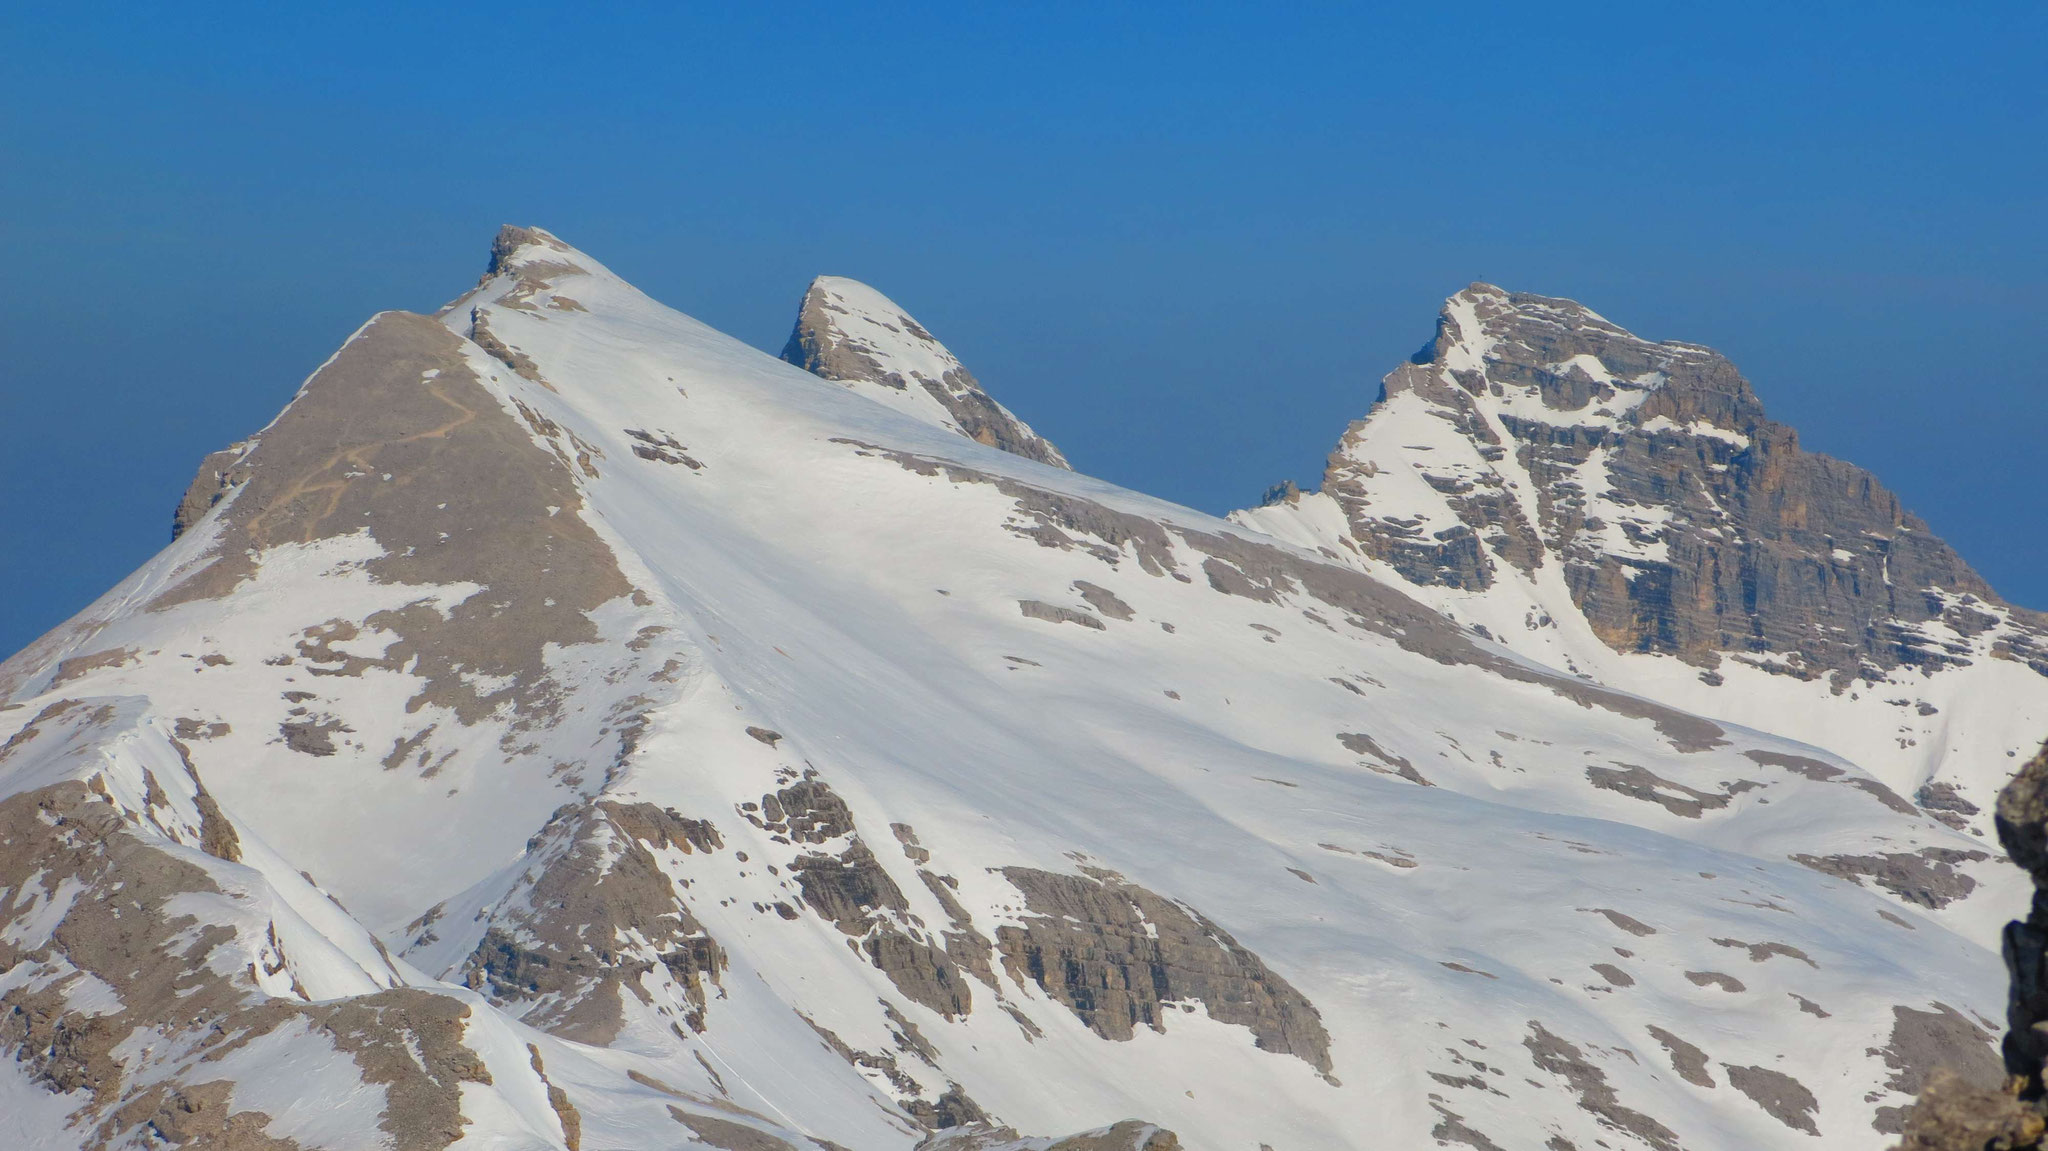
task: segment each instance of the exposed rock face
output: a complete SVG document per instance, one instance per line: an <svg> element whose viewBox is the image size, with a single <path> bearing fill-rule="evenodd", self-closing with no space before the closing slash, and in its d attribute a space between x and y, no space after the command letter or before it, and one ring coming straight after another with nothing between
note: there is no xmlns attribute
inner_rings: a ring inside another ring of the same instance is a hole
<svg viewBox="0 0 2048 1151"><path fill-rule="evenodd" d="M317 1035L352 1062L362 1081L384 1089L381 1132L396 1151L438 1151L462 1135L461 1084L491 1082L489 1070L464 1040L469 1005L432 991L395 987L330 1002L310 1002L272 921L267 926L237 918L235 902L247 897L223 888L217 865L177 848L224 841L195 803L197 780L164 779L139 766L144 788L139 810L116 797L133 791L134 779L109 779L110 764L83 779L70 778L0 800L0 969L12 978L0 1002L0 1048L40 1087L77 1095L71 1128L82 1148L175 1144L252 1151L295 1151L299 1143L264 1135L272 1116L232 1106L222 1061L269 1037ZM90 741L133 723L112 703L70 702L51 706L0 751L0 766L34 753L48 763L94 764Z"/></svg>
<svg viewBox="0 0 2048 1151"><path fill-rule="evenodd" d="M2044 745L1999 795L1996 818L2000 838L2011 860L2029 872L2036 886L2027 919L2010 923L2005 930L2004 952L2011 979L2006 1033L2002 1045L2004 1069L2009 1078L2001 1090L1991 1069L1981 1067L1979 1049L1958 1040L1958 1027L1975 1028L1945 1005L1935 1005L1939 1014L1898 1009L1891 1050L1920 1055L1919 1060L1887 1059L1899 1072L1892 1085L1904 1089L1923 1088L1919 1100L1901 1116L1880 1114L1879 1126L1903 1132L1900 1151L2012 1151L2042 1147L2048 1136L2048 1010L2048 745Z"/></svg>
<svg viewBox="0 0 2048 1151"><path fill-rule="evenodd" d="M2001 1087L2006 1079L1991 1033L1946 1003L1934 1002L1928 1011L1902 1005L1893 1008L1893 1025L1884 1047L1869 1052L1880 1056L1891 1073L1885 1086L1909 1095L1920 1095L1938 1072L1947 1072L1977 1090ZM1882 1133L1898 1133L1903 1129L1901 1117L1908 1108L1881 1107L1872 1126Z"/></svg>
<svg viewBox="0 0 2048 1151"><path fill-rule="evenodd" d="M171 538L176 539L206 515L216 503L247 478L246 473L237 469L252 445L244 441L210 454L203 460L174 513Z"/></svg>
<svg viewBox="0 0 2048 1151"><path fill-rule="evenodd" d="M1772 1117L1790 1128L1812 1136L1820 1133L1812 1117L1819 1105L1811 1091L1797 1079L1782 1072L1763 1067L1726 1065L1725 1069L1731 1086L1749 1097Z"/></svg>
<svg viewBox="0 0 2048 1151"><path fill-rule="evenodd" d="M1595 1117L1603 1127L1628 1133L1657 1151L1679 1151L1678 1136L1657 1119L1622 1104L1616 1091L1600 1068L1588 1060L1580 1047L1552 1033L1539 1022L1532 1020L1524 1044L1535 1066L1559 1079L1578 1099L1579 1107Z"/></svg>
<svg viewBox="0 0 2048 1151"><path fill-rule="evenodd" d="M819 276L807 290L794 328L781 358L820 377L839 382L983 444L1063 469L1069 466L1057 449L995 400L942 344L891 300L866 285L842 277Z"/></svg>
<svg viewBox="0 0 2048 1151"><path fill-rule="evenodd" d="M1348 428L1326 464L1321 491L1274 490L1263 505L1234 512L1233 519L1377 576L1405 581L1416 596L1476 634L1537 662L1694 713L1764 729L1834 753L1864 770L1841 780L1905 815L1924 815L1977 838L1991 838L1990 800L2048 722L2048 615L2009 604L1868 471L1803 449L1795 430L1769 419L1753 388L1724 356L1695 344L1643 340L1577 303L1475 284L1447 299L1431 342L1385 377L1376 404ZM1788 771L1839 772L1839 767L1772 753Z"/></svg>
<svg viewBox="0 0 2048 1151"><path fill-rule="evenodd" d="M1709 1069L1709 1060L1705 1052L1682 1038L1665 1029L1652 1025L1646 1029L1664 1048L1671 1060L1674 1069L1681 1077L1693 1085L1711 1089L1717 1086Z"/></svg>
<svg viewBox="0 0 2048 1151"><path fill-rule="evenodd" d="M1998 625L2009 608L1962 559L1867 471L1800 448L1795 430L1769 420L1749 384L1725 357L1697 345L1643 341L1576 303L1476 284L1450 298L1429 346L1386 378L1376 412L1353 425L1329 460L1322 489L1343 509L1352 542L1417 584L1483 590L1512 568L1527 574L1559 564L1574 602L1603 640L1618 651L1660 651L1709 667L1724 653L1777 653L1800 676L1950 663L1959 654L1920 632L1933 619L1976 630ZM2019 611L2009 653L2048 675L2041 616Z"/></svg>
<svg viewBox="0 0 2048 1151"><path fill-rule="evenodd" d="M2042 1111L2022 1101L2007 1089L1974 1086L1955 1073L1942 1068L1934 1073L1920 1100L1906 1112L1899 1151L2018 1151L2040 1147L2044 1129Z"/></svg>
<svg viewBox="0 0 2048 1151"><path fill-rule="evenodd" d="M541 447L479 382L460 338L428 316L386 311L367 324L307 383L289 408L254 442L207 457L179 509L178 531L226 498L211 561L154 600L153 609L226 595L254 573L259 555L272 548L367 532L385 553L366 564L378 581L427 587L467 585L481 588L444 612L423 601L364 622L402 637L377 658L343 654L331 646L366 630L345 620L301 645L301 656L328 675L360 675L367 667L410 668L425 681L414 704L444 704L470 723L514 703L531 723L545 720L559 691L547 676L543 658L547 645L586 643L598 638L588 612L632 591L608 548L574 511L583 505L567 460ZM313 755L323 742L308 736Z"/></svg>
<svg viewBox="0 0 2048 1151"><path fill-rule="evenodd" d="M824 782L810 777L761 797L758 816L745 812L750 821L784 841L808 846L790 864L806 905L857 942L863 954L908 998L951 1019L971 1012L974 998L965 973L974 972L990 983L987 942L967 925L965 912L949 894L939 896L954 909L955 930L941 943L908 915L910 905L901 888L859 836L849 806ZM944 890L934 875L920 871L935 894ZM815 848L838 848L830 853Z"/></svg>
<svg viewBox="0 0 2048 1151"><path fill-rule="evenodd" d="M1658 804L1673 814L1686 818L1699 819L1705 811L1723 808L1728 804L1731 794L1707 792L1666 779L1638 765L1620 764L1614 768L1591 766L1586 769L1589 782L1596 788L1611 791L1645 802Z"/></svg>
<svg viewBox="0 0 2048 1151"><path fill-rule="evenodd" d="M1329 1038L1314 1005L1220 927L1190 909L1108 873L1082 877L1011 866L1002 873L1025 895L1031 914L1021 927L998 927L995 939L1006 971L1020 984L1028 978L1106 1039L1130 1039L1139 1024L1164 1032L1171 1002L1202 1001L1212 1018L1250 1028L1260 1049L1297 1055L1326 1074L1330 1071Z"/></svg>
<svg viewBox="0 0 2048 1151"><path fill-rule="evenodd" d="M525 879L487 911L487 929L458 976L500 1005L513 1007L525 1022L563 1037L596 1044L611 1043L623 1022L622 991L677 1015L693 1031L704 1030L708 985L717 983L725 963L723 951L696 920L654 855L656 851L709 852L720 844L713 826L651 805L602 801L559 810L528 851L532 861Z"/></svg>
<svg viewBox="0 0 2048 1151"><path fill-rule="evenodd" d="M1976 880L1957 870L1955 865L1987 859L1987 853L1948 848L1926 848L1917 853L1898 852L1864 856L1841 855L1824 857L1801 855L1792 858L1810 868L1861 884L1866 876L1879 886L1912 903L1936 909L1968 895L1976 887Z"/></svg>
<svg viewBox="0 0 2048 1151"><path fill-rule="evenodd" d="M990 1118L957 1083L949 1083L936 1099L924 1099L925 1090L912 1075L906 1074L897 1055L906 1055L930 1066L938 1055L915 1026L892 1007L886 1010L896 1051L871 1051L854 1049L833 1032L806 1017L806 1021L832 1049L851 1065L874 1072L887 1081L897 1094L897 1105L917 1124L928 1131L984 1127Z"/></svg>
<svg viewBox="0 0 2048 1151"><path fill-rule="evenodd" d="M2027 919L2008 925L2003 944L2012 979L2004 1052L2007 1072L2025 1079L2022 1095L2032 1102L2048 1097L2048 1083L2044 1083L2044 1069L2048 1069L2048 1014L2048 744L2022 768L1999 797L1996 818L2001 840L2013 862L2027 870L2034 879L2035 891Z"/></svg>
<svg viewBox="0 0 2048 1151"><path fill-rule="evenodd" d="M1106 625L1098 618L1086 611L1051 604L1035 600L1026 600L1019 603L1020 612L1026 617L1057 623L1064 622L1073 623L1095 630L1105 630Z"/></svg>

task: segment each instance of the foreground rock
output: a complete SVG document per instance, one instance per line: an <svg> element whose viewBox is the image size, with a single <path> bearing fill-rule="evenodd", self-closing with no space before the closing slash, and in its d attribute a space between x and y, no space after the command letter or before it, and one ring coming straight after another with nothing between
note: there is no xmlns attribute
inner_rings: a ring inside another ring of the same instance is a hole
<svg viewBox="0 0 2048 1151"><path fill-rule="evenodd" d="M2023 767L1998 798L1997 820L2000 837L2013 862L2030 872L2036 888L2027 919L2010 923L2005 932L2005 953L2011 976L2008 1028L2002 1047L2008 1081L1999 1087L1976 1083L1948 1068L1937 1069L1917 1103L1906 1114L1900 1151L2014 1151L2042 1147L2048 1134L2048 996L2048 744Z"/></svg>

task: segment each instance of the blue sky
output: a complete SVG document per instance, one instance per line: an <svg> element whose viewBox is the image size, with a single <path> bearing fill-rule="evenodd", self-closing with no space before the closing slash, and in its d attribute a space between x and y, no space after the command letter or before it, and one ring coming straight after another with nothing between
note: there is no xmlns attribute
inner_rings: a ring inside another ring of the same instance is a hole
<svg viewBox="0 0 2048 1151"><path fill-rule="evenodd" d="M1643 335L1706 342L1730 354L1806 445L1871 467L2014 601L2048 609L2048 496L2037 454L2048 404L2042 289L2048 256L2048 12L2041 4L1664 5L1455 5L1038 5L1006 12L909 5L614 7L597 16L560 4L460 8L9 5L0 15L0 240L9 258L0 282L0 650L14 650L89 601L162 546L176 499L202 454L261 427L338 342L376 309L436 307L474 281L500 222L540 224L590 251L656 297L759 346L778 350L810 275L849 274L897 297L1083 470L1215 512L1244 504L1283 477L1311 483L1347 421L1365 413L1385 372L1427 339L1441 298L1474 279L1581 300Z"/></svg>

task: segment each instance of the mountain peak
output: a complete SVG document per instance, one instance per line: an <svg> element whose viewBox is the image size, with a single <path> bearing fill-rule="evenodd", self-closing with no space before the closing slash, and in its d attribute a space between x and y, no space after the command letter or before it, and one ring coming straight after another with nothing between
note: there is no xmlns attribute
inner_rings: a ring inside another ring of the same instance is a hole
<svg viewBox="0 0 2048 1151"><path fill-rule="evenodd" d="M1575 300L1511 291L1489 283L1476 282L1447 298L1439 313L1437 334L1432 344L1430 362L1443 362L1461 347L1480 357L1501 343L1528 343L1534 351L1556 350L1566 344L1578 346L1609 342L1655 348L1661 346L1641 339Z"/></svg>
<svg viewBox="0 0 2048 1151"><path fill-rule="evenodd" d="M1575 300L1505 290L1492 284L1474 283L1445 300L1433 339L1405 365L1386 378L1384 395L1410 389L1459 388L1475 398L1486 396L1509 409L1555 422L1571 412L1573 424L1642 423L1663 416L1685 425L1699 420L1729 432L1747 434L1766 422L1762 404L1732 363L1710 348L1691 343L1654 341L1638 336Z"/></svg>
<svg viewBox="0 0 2048 1151"><path fill-rule="evenodd" d="M504 320L510 312L535 317L550 313L588 312L584 303L564 290L566 284L582 284L574 289L578 295L587 295L588 277L597 277L633 293L630 286L594 259L544 229L505 224L493 239L487 268L471 290L442 307L439 317L456 317L449 326L521 376L542 383L530 357L517 345L525 338L495 329L491 313Z"/></svg>
<svg viewBox="0 0 2048 1151"><path fill-rule="evenodd" d="M1056 467L1069 467L1059 450L990 396L958 358L894 301L865 283L845 277L819 275L807 288L793 331L781 355L785 361L981 443Z"/></svg>
<svg viewBox="0 0 2048 1151"><path fill-rule="evenodd" d="M515 272L521 268L536 263L564 264L573 262L582 255L557 237L543 229L506 224L502 226L493 241L486 276Z"/></svg>
<svg viewBox="0 0 2048 1151"><path fill-rule="evenodd" d="M1475 283L1445 300L1430 344L1386 376L1378 403L1343 434L1314 496L1272 499L1237 514L1246 523L1401 579L1432 604L1529 656L1696 711L1789 734L1871 766L1903 790L1960 785L2027 742L2007 717L2016 698L2048 705L2044 630L2038 617L2003 603L1972 568L1867 471L1801 449L1794 428L1770 420L1750 384L1725 356L1698 344L1645 340L1577 302ZM1993 788L1969 785L1979 805ZM2009 683L2011 696L1983 687Z"/></svg>
<svg viewBox="0 0 2048 1151"><path fill-rule="evenodd" d="M378 314L243 445L214 456L182 508L184 532L134 576L0 670L0 1096L13 1147L855 1148L865 1151L1619 1145L1703 1151L1864 1145L1933 1055L2003 1080L1973 1013L1991 1019L2000 986L1997 903L2024 899L1968 825L2013 730L2048 727L2030 671L1987 653L1923 712L1919 673L1847 693L1856 730L1964 749L1978 773L1924 792L1737 722L1821 713L1830 687L1742 664L1712 690L1676 659L1584 679L1534 662L1584 576L1600 621L1793 619L1862 636L1855 601L1807 595L1824 564L1918 600L1933 568L1891 518L1851 521L1841 473L1528 397L1530 315L1496 331L1474 390L1430 364L1393 396L1322 491L1259 509L1280 527L1322 524L1325 554L1083 475L967 449L954 434L1050 453L895 304L863 284L812 284L790 355L826 380L651 301L553 236L505 233L485 284L439 315ZM1438 598L1454 621L1373 574L1480 572L1498 603ZM1672 675L1698 692L1750 693L1725 726L1652 697ZM1718 566L1696 562L1722 531L1746 533Z"/></svg>

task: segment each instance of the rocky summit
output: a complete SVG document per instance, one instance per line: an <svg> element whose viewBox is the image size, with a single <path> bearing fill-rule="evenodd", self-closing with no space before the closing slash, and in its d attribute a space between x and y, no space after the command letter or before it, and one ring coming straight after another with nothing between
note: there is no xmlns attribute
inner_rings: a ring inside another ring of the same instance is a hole
<svg viewBox="0 0 2048 1151"><path fill-rule="evenodd" d="M507 227L479 283L437 313L374 315L254 435L203 460L159 555L0 671L0 1144L42 1149L653 1151L1216 1151L1865 1148L1891 1141L1923 1086L1967 1109L2000 1087L2001 924L2026 904L2027 878L1993 857L1990 798L2045 727L2040 618L2003 602L1865 472L1802 451L1726 361L1701 347L1643 342L1575 304L1475 287L1451 298L1434 339L1345 437L1319 490L1222 520L1079 474L898 305L854 280L814 281L780 359L661 306L553 234Z"/></svg>
<svg viewBox="0 0 2048 1151"><path fill-rule="evenodd" d="M1698 713L1796 738L1850 758L1933 817L1989 841L1991 805L2003 781L2048 729L2048 616L2009 604L1868 471L1800 447L1796 430L1770 420L1750 384L1725 357L1697 344L1644 341L1577 303L1475 284L1447 300L1430 343L1386 377L1378 403L1343 434L1316 493L1285 486L1235 518L1403 587L1480 634L1527 656Z"/></svg>
<svg viewBox="0 0 2048 1151"><path fill-rule="evenodd" d="M783 360L898 408L908 414L999 449L1062 468L1070 467L1059 451L991 397L950 351L895 303L867 285L840 277L820 276L807 289L793 331L782 353Z"/></svg>

